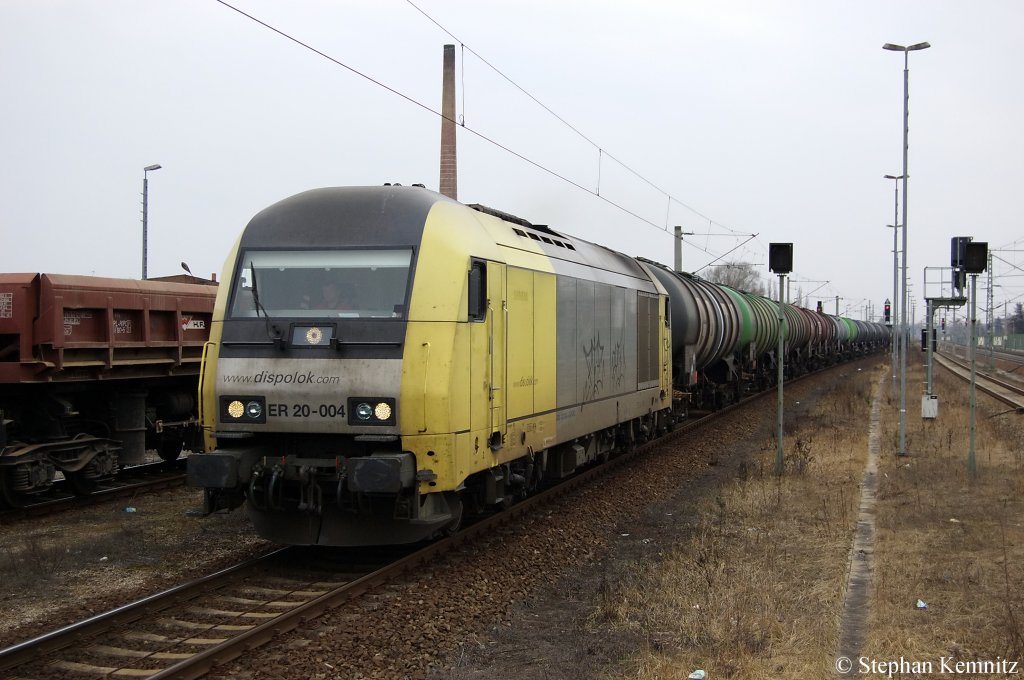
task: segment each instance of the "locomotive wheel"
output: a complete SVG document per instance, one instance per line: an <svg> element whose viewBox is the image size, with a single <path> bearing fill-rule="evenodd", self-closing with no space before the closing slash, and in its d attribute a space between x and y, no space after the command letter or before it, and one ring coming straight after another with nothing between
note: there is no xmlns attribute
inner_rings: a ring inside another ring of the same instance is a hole
<svg viewBox="0 0 1024 680"><path fill-rule="evenodd" d="M463 514L460 509L458 516L452 520L449 524L444 527L440 533L442 537L448 537L458 532L462 525Z"/></svg>
<svg viewBox="0 0 1024 680"><path fill-rule="evenodd" d="M160 458L165 461L170 462L178 459L183 449L183 438L178 435L165 435L161 437L157 446L157 451Z"/></svg>

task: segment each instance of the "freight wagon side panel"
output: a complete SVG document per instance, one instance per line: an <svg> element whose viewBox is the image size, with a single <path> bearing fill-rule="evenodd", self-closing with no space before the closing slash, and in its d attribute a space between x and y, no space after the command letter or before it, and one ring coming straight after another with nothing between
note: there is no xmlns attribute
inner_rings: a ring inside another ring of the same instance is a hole
<svg viewBox="0 0 1024 680"><path fill-rule="evenodd" d="M39 275L30 273L0 274L0 384L17 383L29 379L40 368L33 363L33 341L32 328L33 320L37 314L38 304Z"/></svg>
<svg viewBox="0 0 1024 680"><path fill-rule="evenodd" d="M197 373L203 344L208 337L216 288L210 286L82 276L46 274L32 275L3 275L0 282L0 379L4 382L55 382L191 374Z"/></svg>

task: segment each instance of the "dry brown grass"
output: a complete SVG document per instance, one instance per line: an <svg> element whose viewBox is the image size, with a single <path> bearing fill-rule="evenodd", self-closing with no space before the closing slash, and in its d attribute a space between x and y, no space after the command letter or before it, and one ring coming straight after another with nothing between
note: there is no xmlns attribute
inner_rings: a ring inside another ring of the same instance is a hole
<svg viewBox="0 0 1024 680"><path fill-rule="evenodd" d="M638 564L627 578L605 586L594 624L626 627L638 632L647 643L625 675L642 679L685 678L695 668L704 668L711 678L824 678L832 672L851 538L859 502L859 486L867 453L867 427L872 387L881 372L849 371L836 380L837 389L823 396L799 418L790 413L799 406L787 398L786 473L782 480L774 476L775 441L767 437L749 465L698 512L691 538L657 564Z"/></svg>
<svg viewBox="0 0 1024 680"><path fill-rule="evenodd" d="M882 409L885 436L881 460L877 515L875 588L865 655L878 659L911 659L937 662L940 655L969 660L1022 659L1024 653L1024 462L1021 442L1024 435L1024 419L1019 415L1002 413L1007 409L979 393L976 442L978 478L970 481L967 474L968 428L967 389L937 368L936 392L940 395L940 417L934 421L922 421L917 405L908 400L907 441L910 460L895 458L898 422L895 407ZM929 604L927 611L914 608L918 598ZM914 370L911 385L917 386L921 371Z"/></svg>
<svg viewBox="0 0 1024 680"><path fill-rule="evenodd" d="M787 475L781 481L771 475L775 442L766 440L749 473L731 483L701 509L691 539L657 564L638 564L627 579L606 586L596 620L640 632L647 643L628 666L627 676L642 678L685 678L694 668L704 668L712 678L803 678L832 676L847 565L866 451L871 384L889 372L884 368L872 375L847 376L844 389L820 400L808 418L786 420ZM898 414L895 398L884 385L873 591L863 656L876 661L904 660L938 662L942 656L968 661L1021 660L1024 655L1024 430L1024 418L979 394L977 425L977 480L967 477L968 419L966 387L937 371L937 393L941 394L940 419L922 421L916 398L908 398L908 459L896 457ZM914 395L923 377L919 367L911 366L908 385ZM918 598L928 603L926 611L915 608Z"/></svg>

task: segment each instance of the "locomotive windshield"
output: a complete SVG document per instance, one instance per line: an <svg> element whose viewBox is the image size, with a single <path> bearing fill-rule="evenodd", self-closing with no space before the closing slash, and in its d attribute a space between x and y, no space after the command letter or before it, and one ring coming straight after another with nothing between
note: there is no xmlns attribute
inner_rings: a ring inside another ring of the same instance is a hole
<svg viewBox="0 0 1024 680"><path fill-rule="evenodd" d="M243 252L232 290L231 317L236 318L254 318L262 314L272 318L321 318L325 317L376 318L404 318L412 249L378 249L373 250L295 251L250 250Z"/></svg>

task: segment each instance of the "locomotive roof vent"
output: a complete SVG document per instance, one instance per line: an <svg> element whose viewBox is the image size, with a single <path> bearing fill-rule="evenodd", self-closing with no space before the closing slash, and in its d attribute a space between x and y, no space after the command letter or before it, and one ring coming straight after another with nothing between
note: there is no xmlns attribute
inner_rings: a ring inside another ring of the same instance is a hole
<svg viewBox="0 0 1024 680"><path fill-rule="evenodd" d="M543 242L554 245L558 247L575 250L575 247L570 243L561 241L557 239L549 238L545 236L541 236L537 234L513 227L514 232L521 237Z"/></svg>
<svg viewBox="0 0 1024 680"><path fill-rule="evenodd" d="M529 232L513 227L514 232L521 237L543 242L572 250L576 249L571 243L558 240L566 238L552 229L547 225L535 225L524 219L502 211L479 204L468 204L469 207L480 212L494 216L504 221L519 225L534 230ZM532 232L537 231L559 238L553 238Z"/></svg>

